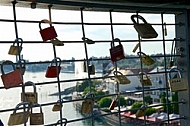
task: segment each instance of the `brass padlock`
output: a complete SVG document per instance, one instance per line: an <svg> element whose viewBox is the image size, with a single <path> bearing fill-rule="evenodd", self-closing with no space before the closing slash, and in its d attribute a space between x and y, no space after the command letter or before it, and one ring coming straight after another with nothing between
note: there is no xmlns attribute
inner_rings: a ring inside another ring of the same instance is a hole
<svg viewBox="0 0 190 126"><path fill-rule="evenodd" d="M11 44L10 50L9 48L8 54L13 55L19 55L22 50L22 46L23 40L21 38L17 38L14 42L12 46ZM18 43L18 45L14 45L17 44ZM20 42L19 43L19 41L20 41ZM20 44L20 45L19 46L19 44Z"/></svg>
<svg viewBox="0 0 190 126"><path fill-rule="evenodd" d="M40 104L33 104L31 107L30 120L30 125L43 125L44 123L44 116L42 110L42 108ZM36 113L33 113L32 107L33 108L34 107L40 107L40 112Z"/></svg>
<svg viewBox="0 0 190 126"><path fill-rule="evenodd" d="M169 74L168 72L169 77L168 81L171 93L172 92L183 91L187 90L187 83L186 83L184 78L182 76L182 71L178 68L172 68L171 70L170 68ZM178 75L178 77L176 78L172 78L172 72L174 72L177 71Z"/></svg>
<svg viewBox="0 0 190 126"><path fill-rule="evenodd" d="M26 69L25 65L26 63L24 59L20 59L22 60L19 60L17 66L16 64L16 69L19 69L22 76L23 75L24 75Z"/></svg>
<svg viewBox="0 0 190 126"><path fill-rule="evenodd" d="M24 101L29 102L31 104L37 103L38 101L38 95L36 91L36 86L33 82L29 81L27 82L26 82L24 86L24 90L25 90L25 86L32 85L34 89L34 91L32 92L25 92L24 95L22 91L21 95L21 100Z"/></svg>
<svg viewBox="0 0 190 126"><path fill-rule="evenodd" d="M141 60L145 65L149 66L155 63L155 60L150 57L151 56L144 54L146 53L140 52L136 53L138 54Z"/></svg>
<svg viewBox="0 0 190 126"><path fill-rule="evenodd" d="M152 86L152 83L150 79L146 73L145 72L141 72L139 73L140 75L140 81L143 86Z"/></svg>
<svg viewBox="0 0 190 126"><path fill-rule="evenodd" d="M130 84L131 82L129 79L120 72L118 71L114 71L113 73L115 77L117 82L120 84Z"/></svg>
<svg viewBox="0 0 190 126"><path fill-rule="evenodd" d="M89 114L92 110L94 107L94 94L90 93L87 93L85 97L84 96L85 100L82 102L81 113L84 114ZM92 99L87 99L90 98Z"/></svg>
<svg viewBox="0 0 190 126"><path fill-rule="evenodd" d="M58 100L56 104L55 103L52 109L53 112L60 111L62 109L63 103L62 105L63 100L61 99L62 100Z"/></svg>
<svg viewBox="0 0 190 126"><path fill-rule="evenodd" d="M140 117L144 116L145 114L145 108L142 106L144 106L143 104L139 110L137 110L137 112L135 114L137 118Z"/></svg>
<svg viewBox="0 0 190 126"><path fill-rule="evenodd" d="M12 125L10 126L14 125L18 125L23 124L27 122L29 117L30 111L29 103L27 102L22 102L18 104L17 105L14 110L12 114L10 116L8 121L8 125ZM23 112L15 112L21 108L19 107L23 105L24 107L24 104L26 108L27 107L26 111L23 110Z"/></svg>
<svg viewBox="0 0 190 126"><path fill-rule="evenodd" d="M134 24L134 27L138 33L142 38L147 38L145 39L150 38L155 38L159 35L157 33L152 26L148 23L147 22L142 16L138 15L133 15L132 14L131 19ZM137 23L134 18L137 18L143 21L143 23Z"/></svg>
<svg viewBox="0 0 190 126"><path fill-rule="evenodd" d="M64 43L59 40L60 39L55 38L51 40L52 44L55 46L64 46Z"/></svg>
<svg viewBox="0 0 190 126"><path fill-rule="evenodd" d="M66 126L67 124L67 119L65 118L60 119L62 120L58 120L55 126L60 125L58 124L63 124L63 123L65 124L61 126Z"/></svg>

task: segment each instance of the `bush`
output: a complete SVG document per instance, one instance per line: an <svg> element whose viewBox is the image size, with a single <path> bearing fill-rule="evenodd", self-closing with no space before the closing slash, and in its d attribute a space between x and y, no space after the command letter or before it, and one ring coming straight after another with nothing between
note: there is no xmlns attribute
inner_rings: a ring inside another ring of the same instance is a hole
<svg viewBox="0 0 190 126"><path fill-rule="evenodd" d="M104 97L103 99L102 97L98 103L101 108L105 107L109 107L112 101L112 99L108 97Z"/></svg>
<svg viewBox="0 0 190 126"><path fill-rule="evenodd" d="M131 109L130 108L131 113L135 114L138 110L137 109L141 107L143 104L142 102L136 102L132 104Z"/></svg>
<svg viewBox="0 0 190 126"><path fill-rule="evenodd" d="M147 108L146 111L146 115L148 116L152 114L157 112L157 109L153 108Z"/></svg>

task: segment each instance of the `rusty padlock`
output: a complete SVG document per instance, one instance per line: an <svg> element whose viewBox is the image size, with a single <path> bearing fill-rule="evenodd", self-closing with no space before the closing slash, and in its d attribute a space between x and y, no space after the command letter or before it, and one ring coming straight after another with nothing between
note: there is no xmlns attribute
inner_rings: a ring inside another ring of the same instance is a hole
<svg viewBox="0 0 190 126"><path fill-rule="evenodd" d="M132 14L131 19L134 24L134 27L138 33L142 38L147 38L145 39L150 38L155 38L159 35L157 33L151 25L152 24L147 23L147 22L142 16L138 15L133 15ZM137 18L143 21L143 23L137 23L134 18Z"/></svg>
<svg viewBox="0 0 190 126"><path fill-rule="evenodd" d="M31 82L32 81L27 81L26 83L25 81L24 90L25 93L22 92L21 95L21 100L24 101L29 102L31 104L37 103L38 101L38 95L36 91L36 87L35 83ZM29 85L32 85L34 89L34 91L32 92L25 92L25 87Z"/></svg>
<svg viewBox="0 0 190 126"><path fill-rule="evenodd" d="M20 70L21 75L24 75L26 68L25 63L26 65L26 61L24 59L20 59L22 60L19 60L17 66L16 64L16 69Z"/></svg>
<svg viewBox="0 0 190 126"><path fill-rule="evenodd" d="M14 110L12 114L9 116L8 124L9 126L12 125L10 126L14 125L18 125L23 124L27 122L29 117L30 111L29 103L27 102L22 102L18 104L17 105ZM25 105L25 107L27 107L26 111L23 110L23 112L15 112L20 109L20 106ZM28 108L27 106L28 104Z"/></svg>
<svg viewBox="0 0 190 126"><path fill-rule="evenodd" d="M140 52L136 53L138 54L141 60L145 65L149 66L155 63L155 60L150 57L151 56L144 54L146 53Z"/></svg>
<svg viewBox="0 0 190 126"><path fill-rule="evenodd" d="M111 42L110 54L112 63L113 62L115 62L125 58L125 54L124 51L123 46L120 41L120 39L116 38ZM119 45L115 46L114 47L114 42L119 42Z"/></svg>
<svg viewBox="0 0 190 126"><path fill-rule="evenodd" d="M62 109L63 103L62 105L63 99L59 100L58 100L56 104L55 103L52 109L53 112L60 111Z"/></svg>
<svg viewBox="0 0 190 126"><path fill-rule="evenodd" d="M39 24L40 31L39 31L44 42L48 41L46 40L51 40L57 37L57 34L54 27L53 27L51 22L49 20L45 19L43 20L41 20ZM51 26L43 29L41 27L41 23L47 23Z"/></svg>
<svg viewBox="0 0 190 126"><path fill-rule="evenodd" d="M143 86L152 86L152 83L149 76L144 72L139 72L140 76L140 81Z"/></svg>
<svg viewBox="0 0 190 126"><path fill-rule="evenodd" d="M7 60L5 61L1 64L1 71L2 73L1 78L4 85L5 89L10 89L8 88L16 87L23 83L23 82L20 71L21 70L15 69L15 67L12 61ZM5 73L3 68L5 65L9 65L9 66L11 65L13 70L7 73Z"/></svg>
<svg viewBox="0 0 190 126"><path fill-rule="evenodd" d="M60 67L61 63L61 59L57 57L53 59L50 65L50 67L49 65L46 71L45 77L50 78L54 78L58 76L59 76L59 74L61 70L61 65ZM54 62L55 65L53 65Z"/></svg>
<svg viewBox="0 0 190 126"><path fill-rule="evenodd" d="M42 111L42 108L40 104L33 104L31 107L30 120L30 125L43 125L44 123L44 115ZM36 113L33 112L33 107L40 107L40 112Z"/></svg>
<svg viewBox="0 0 190 126"><path fill-rule="evenodd" d="M129 79L120 72L118 71L114 71L113 73L115 77L117 82L120 84L130 84L131 82Z"/></svg>
<svg viewBox="0 0 190 126"><path fill-rule="evenodd" d="M172 68L171 70L170 68L169 74L168 72L169 77L168 81L170 89L171 92L184 91L188 89L187 87L187 83L186 83L184 78L182 76L182 71L178 68ZM177 78L172 78L172 72L177 72L178 74Z"/></svg>
<svg viewBox="0 0 190 126"><path fill-rule="evenodd" d="M81 113L84 114L88 114L93 110L94 106L94 94L90 93L87 93L84 98L86 99L82 102ZM92 99L89 99L90 98Z"/></svg>
<svg viewBox="0 0 190 126"><path fill-rule="evenodd" d="M9 49L8 54L13 55L19 55L20 54L22 50L22 46L23 40L21 38L17 38L14 42L13 45L11 45ZM18 42L18 46L17 44Z"/></svg>

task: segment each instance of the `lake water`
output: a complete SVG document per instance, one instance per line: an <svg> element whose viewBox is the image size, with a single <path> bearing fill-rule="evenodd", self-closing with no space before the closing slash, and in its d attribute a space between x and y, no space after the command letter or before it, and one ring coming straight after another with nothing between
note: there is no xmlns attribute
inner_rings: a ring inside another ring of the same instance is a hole
<svg viewBox="0 0 190 126"><path fill-rule="evenodd" d="M21 88L17 87L18 88L12 88L5 90L6 89L1 89L0 94L1 95L0 100L0 110L6 109L10 109L14 108L17 104L21 102ZM38 104L42 104L50 102L54 102L58 100L58 96L49 96L50 94L58 92L57 84L50 84L46 85L37 85L36 88L38 95ZM46 78L45 76L45 72L35 72L37 73L26 72L24 75L24 82L31 81L35 83L42 82L52 81L56 81L58 79L54 78ZM72 103L64 103L63 110L62 108L63 118L67 118L68 120L72 120L80 118L84 118L83 117L76 109L73 105ZM46 124L56 123L59 119L60 113L58 112L53 112L52 109L53 105L49 105L51 106L43 106L43 110L45 123ZM79 121L67 124L67 126L90 126L91 124L91 120L82 120L84 121ZM79 78L73 73L60 73L60 80L66 80ZM4 124L6 126L8 121L9 115L13 112L1 112L0 114L0 118ZM76 82L68 82L64 83L61 83L61 88L62 92L65 88L71 87L76 85ZM94 126L108 126L100 120L95 120ZM25 90L29 92L33 91L32 85L31 87L26 87ZM39 113L39 111L38 107L37 109L36 107L34 111L38 111ZM0 85L3 85L1 79L0 81ZM101 76L101 74L97 74L96 76Z"/></svg>

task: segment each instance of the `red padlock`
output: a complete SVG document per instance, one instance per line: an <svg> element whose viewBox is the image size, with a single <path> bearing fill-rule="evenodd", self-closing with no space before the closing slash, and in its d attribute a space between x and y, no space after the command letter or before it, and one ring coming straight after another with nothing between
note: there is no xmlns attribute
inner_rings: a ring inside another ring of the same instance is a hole
<svg viewBox="0 0 190 126"><path fill-rule="evenodd" d="M61 66L61 59L57 57L58 58L53 59L50 65L51 66L48 66L45 77L50 78L54 78L58 76L60 72L61 68L60 64ZM53 63L55 63L55 64L53 67Z"/></svg>
<svg viewBox="0 0 190 126"><path fill-rule="evenodd" d="M109 110L114 110L115 107L117 103L117 100L116 99L112 100L112 101L109 107Z"/></svg>
<svg viewBox="0 0 190 126"><path fill-rule="evenodd" d="M19 69L15 69L15 67L12 61L6 60L8 61L4 61L1 65L1 71L2 73L1 78L4 85L5 89L8 89L12 87L16 87L23 83L23 82L20 71ZM12 65L13 69L14 70L5 74L3 67L5 65Z"/></svg>
<svg viewBox="0 0 190 126"><path fill-rule="evenodd" d="M124 50L122 45L119 39L117 38L115 39L111 42L110 54L112 63L113 62L116 62L117 61L125 58ZM115 46L114 47L114 42L119 42L119 45Z"/></svg>
<svg viewBox="0 0 190 126"><path fill-rule="evenodd" d="M45 43L47 40L51 40L57 37L57 34L53 26L52 25L52 24L49 20L45 19L43 20L41 20L40 24L39 22L40 33L43 40ZM50 24L50 27L48 27L44 29L41 28L41 23L46 23Z"/></svg>

